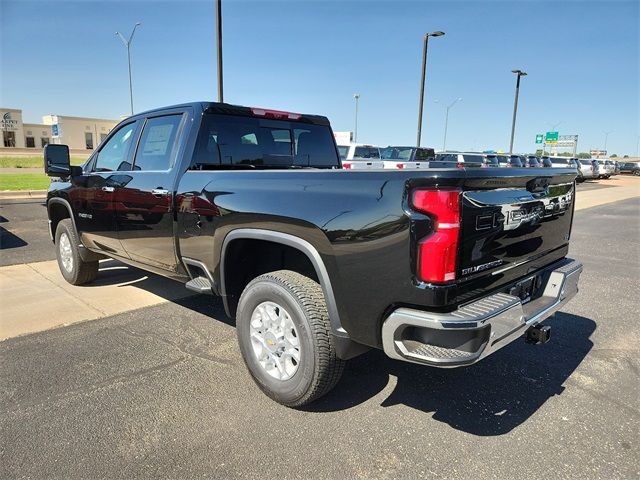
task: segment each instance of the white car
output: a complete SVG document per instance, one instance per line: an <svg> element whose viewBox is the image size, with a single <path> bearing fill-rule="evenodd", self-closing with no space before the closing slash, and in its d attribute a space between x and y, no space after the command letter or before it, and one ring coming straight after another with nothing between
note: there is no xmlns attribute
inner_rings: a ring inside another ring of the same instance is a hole
<svg viewBox="0 0 640 480"><path fill-rule="evenodd" d="M401 146L389 146L381 150L381 158L384 164L384 168L389 169L422 169L429 168L430 162L434 160L435 152L432 148Z"/></svg>
<svg viewBox="0 0 640 480"><path fill-rule="evenodd" d="M356 143L352 143L348 145L338 145L338 149L343 168L344 169L365 169L384 168L384 164L380 159L380 150L378 146Z"/></svg>

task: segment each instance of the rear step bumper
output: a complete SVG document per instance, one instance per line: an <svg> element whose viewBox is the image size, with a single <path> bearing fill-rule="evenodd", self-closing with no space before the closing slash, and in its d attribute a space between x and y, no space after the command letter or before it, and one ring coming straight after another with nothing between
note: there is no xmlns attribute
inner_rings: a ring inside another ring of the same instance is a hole
<svg viewBox="0 0 640 480"><path fill-rule="evenodd" d="M384 322L382 328L383 349L388 356L395 359L439 367L455 367L473 364L511 342L523 334L528 327L535 325L554 314L578 292L578 283L583 267L578 260L564 259L549 266L540 273L542 296L523 304L519 297L506 293L495 293L448 313L436 313L407 308L397 308Z"/></svg>

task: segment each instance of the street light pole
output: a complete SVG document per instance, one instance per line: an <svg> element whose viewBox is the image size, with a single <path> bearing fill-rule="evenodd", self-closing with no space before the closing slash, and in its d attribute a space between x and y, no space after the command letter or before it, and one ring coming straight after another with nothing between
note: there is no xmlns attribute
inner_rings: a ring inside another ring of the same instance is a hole
<svg viewBox="0 0 640 480"><path fill-rule="evenodd" d="M360 94L357 93L353 95L353 96L355 100L355 118L354 139L354 143L358 142L357 141L358 123L358 110Z"/></svg>
<svg viewBox="0 0 640 480"><path fill-rule="evenodd" d="M423 115L424 92L426 72L427 53L428 43L428 37L436 37L445 35L445 33L441 31L436 31L431 33L426 33L424 36L421 77L420 95L419 102L419 111L418 118L417 137L416 146L419 147L421 142L422 119Z"/></svg>
<svg viewBox="0 0 640 480"><path fill-rule="evenodd" d="M520 78L527 75L527 73L523 71L518 69L519 70L512 70L512 73L515 73L517 76L514 106L512 123L511 136L510 141L509 154L513 154L513 148L515 129L518 102L520 83Z"/></svg>
<svg viewBox="0 0 640 480"><path fill-rule="evenodd" d="M137 27L142 24L138 21L134 26L132 31L128 39L127 39L119 32L114 33L121 39L127 50L128 66L129 86L130 100L130 104L131 116L134 112L133 102L132 87L132 83L131 62L130 49L133 38L135 32Z"/></svg>
<svg viewBox="0 0 640 480"><path fill-rule="evenodd" d="M217 46L217 69L218 91L218 102L223 103L223 70L222 47L222 19L221 0L216 0L216 24Z"/></svg>
<svg viewBox="0 0 640 480"><path fill-rule="evenodd" d="M460 98L455 99L450 105L446 107L445 125L444 130L443 149L441 150L446 151L446 141L447 137L448 121L449 111L457 102L462 100L461 96Z"/></svg>
<svg viewBox="0 0 640 480"><path fill-rule="evenodd" d="M603 132L605 135L604 147L604 151L607 152L607 147L608 137L611 132L612 134L612 131L603 131ZM606 153L605 154L606 156Z"/></svg>

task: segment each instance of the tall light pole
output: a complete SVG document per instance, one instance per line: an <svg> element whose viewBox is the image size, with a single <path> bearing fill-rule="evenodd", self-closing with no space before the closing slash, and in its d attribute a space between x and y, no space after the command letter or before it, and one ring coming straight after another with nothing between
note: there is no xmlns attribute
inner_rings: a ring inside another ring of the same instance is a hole
<svg viewBox="0 0 640 480"><path fill-rule="evenodd" d="M134 26L132 31L128 39L127 39L119 32L114 33L120 38L127 50L128 65L129 85L130 101L130 105L131 115L133 115L134 111L133 103L132 86L131 62L130 49L133 38L135 32L137 27L142 24L138 21Z"/></svg>
<svg viewBox="0 0 640 480"><path fill-rule="evenodd" d="M527 73L523 71L518 69L511 72L517 75L516 87L514 105L512 124L510 143L509 152L511 155L513 152L513 148L515 129L518 102L520 83L520 78L527 75Z"/></svg>
<svg viewBox="0 0 640 480"><path fill-rule="evenodd" d="M448 123L449 111L457 102L462 100L461 96L460 98L455 99L450 105L446 107L445 125L444 130L443 149L441 150L446 151L446 143L447 135Z"/></svg>
<svg viewBox="0 0 640 480"><path fill-rule="evenodd" d="M441 31L436 31L431 33L427 33L424 35L423 52L422 61L421 84L420 88L419 111L418 118L417 137L416 146L420 147L421 139L422 119L423 113L424 91L426 72L427 53L428 43L428 37L436 37L445 35L445 33Z"/></svg>
<svg viewBox="0 0 640 480"><path fill-rule="evenodd" d="M357 93L353 95L353 96L355 100L355 118L354 139L354 143L357 142L358 122L358 110L360 94Z"/></svg>
<svg viewBox="0 0 640 480"><path fill-rule="evenodd" d="M607 152L607 143L609 134L613 132L611 131L603 131L604 135L605 135L604 146L604 151Z"/></svg>
<svg viewBox="0 0 640 480"><path fill-rule="evenodd" d="M221 0L216 0L216 25L217 47L217 69L218 91L218 102L223 103L223 70L222 47L222 19Z"/></svg>

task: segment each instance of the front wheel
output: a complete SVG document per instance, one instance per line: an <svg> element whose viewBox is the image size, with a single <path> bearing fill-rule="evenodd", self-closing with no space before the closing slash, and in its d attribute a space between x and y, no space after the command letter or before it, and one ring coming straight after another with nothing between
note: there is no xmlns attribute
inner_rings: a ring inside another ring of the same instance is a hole
<svg viewBox="0 0 640 480"><path fill-rule="evenodd" d="M67 282L74 285L80 285L88 283L92 281L96 278L98 271L98 261L83 261L80 255L79 248L80 242L70 219L63 219L58 224L56 228L55 241L57 259L60 271Z"/></svg>
<svg viewBox="0 0 640 480"><path fill-rule="evenodd" d="M633 173L634 175L639 176L640 176L640 170L635 170Z"/></svg>
<svg viewBox="0 0 640 480"><path fill-rule="evenodd" d="M310 403L329 392L339 382L345 362L337 357L332 337L329 318L322 290L318 283L296 272L284 270L263 274L251 281L242 293L237 310L236 325L238 340L244 361L255 382L265 394L277 402L290 407L299 407Z"/></svg>

